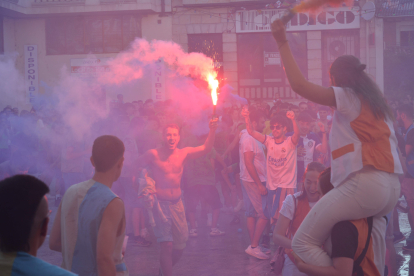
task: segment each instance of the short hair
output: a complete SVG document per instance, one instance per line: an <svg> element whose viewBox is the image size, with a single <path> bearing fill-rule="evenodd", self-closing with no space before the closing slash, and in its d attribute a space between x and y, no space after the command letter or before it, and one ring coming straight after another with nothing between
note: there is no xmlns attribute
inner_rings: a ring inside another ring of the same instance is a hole
<svg viewBox="0 0 414 276"><path fill-rule="evenodd" d="M16 175L0 181L0 251L5 253L10 252L22 251L26 252L30 251L29 240L35 217L37 210L42 199L49 191L48 186L40 180L30 175Z"/></svg>
<svg viewBox="0 0 414 276"><path fill-rule="evenodd" d="M145 102L145 104L149 103L153 103L153 100L151 99L147 99Z"/></svg>
<svg viewBox="0 0 414 276"><path fill-rule="evenodd" d="M92 158L94 162L96 172L106 172L110 170L123 155L125 150L124 143L120 139L115 136L109 135L104 135L95 139L92 149Z"/></svg>
<svg viewBox="0 0 414 276"><path fill-rule="evenodd" d="M123 107L123 109L132 108L136 109L135 108L135 106L131 103L125 103Z"/></svg>
<svg viewBox="0 0 414 276"><path fill-rule="evenodd" d="M320 174L318 178L320 188L323 195L324 195L334 188L334 187L331 182L331 167L329 167L320 173Z"/></svg>
<svg viewBox="0 0 414 276"><path fill-rule="evenodd" d="M414 113L413 109L413 105L409 104L403 104L398 107L397 111L401 114L401 113L406 115L408 117L412 119L413 117L413 113Z"/></svg>
<svg viewBox="0 0 414 276"><path fill-rule="evenodd" d="M288 120L286 116L287 115L281 112L278 112L277 114L271 117L270 122L270 126L272 126L276 123L284 127L287 127L288 125Z"/></svg>
<svg viewBox="0 0 414 276"><path fill-rule="evenodd" d="M320 106L319 106L318 110L321 111L325 111L329 113L330 112L330 108L327 106L322 105Z"/></svg>
<svg viewBox="0 0 414 276"><path fill-rule="evenodd" d="M251 112L250 113L249 117L251 121L251 122L255 122L258 123L261 118L266 118L265 114L261 111L259 110L255 110Z"/></svg>
<svg viewBox="0 0 414 276"><path fill-rule="evenodd" d="M172 128L177 129L179 134L180 134L180 128L177 124L171 123L166 125L162 128L162 132L165 133L165 132L168 128Z"/></svg>
<svg viewBox="0 0 414 276"><path fill-rule="evenodd" d="M309 104L305 102L301 102L297 105L300 106L301 104L305 104L307 105Z"/></svg>
<svg viewBox="0 0 414 276"><path fill-rule="evenodd" d="M311 122L313 121L313 117L311 113L306 111L301 112L298 116L297 121L307 122Z"/></svg>

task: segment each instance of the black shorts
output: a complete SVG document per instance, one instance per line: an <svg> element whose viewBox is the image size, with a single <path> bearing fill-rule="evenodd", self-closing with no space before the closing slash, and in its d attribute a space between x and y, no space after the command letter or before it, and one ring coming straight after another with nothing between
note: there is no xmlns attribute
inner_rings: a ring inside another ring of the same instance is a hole
<svg viewBox="0 0 414 276"><path fill-rule="evenodd" d="M213 210L220 209L222 205L219 194L216 187L213 185L195 185L187 188L185 195L186 211L191 213L195 212L198 202L203 199L210 205Z"/></svg>

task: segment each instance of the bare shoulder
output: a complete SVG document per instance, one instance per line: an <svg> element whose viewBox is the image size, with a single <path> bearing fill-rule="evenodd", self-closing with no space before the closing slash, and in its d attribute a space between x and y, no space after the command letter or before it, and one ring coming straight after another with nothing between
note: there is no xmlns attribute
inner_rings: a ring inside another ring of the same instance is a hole
<svg viewBox="0 0 414 276"><path fill-rule="evenodd" d="M123 201L119 198L118 197L114 199L107 205L107 206L104 212L104 216L107 215L110 217L116 217L122 215L124 211L124 205Z"/></svg>

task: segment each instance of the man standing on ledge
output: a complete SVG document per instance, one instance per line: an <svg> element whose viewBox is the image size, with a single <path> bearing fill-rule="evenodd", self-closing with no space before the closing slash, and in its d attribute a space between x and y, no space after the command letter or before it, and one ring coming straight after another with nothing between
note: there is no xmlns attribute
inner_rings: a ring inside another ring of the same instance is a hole
<svg viewBox="0 0 414 276"><path fill-rule="evenodd" d="M172 124L166 125L163 129L163 144L161 147L147 151L139 158L137 164L139 167L148 166L155 183L157 194L157 198L167 221L161 220L157 212L154 212L154 217L156 224L154 231L161 248L160 253L160 265L161 263L160 275L167 276L172 276L172 268L178 261L182 255L184 249L188 238L188 228L183 204L181 200L181 191L180 186L183 170L183 164L188 159L198 158L211 151L214 143L215 131L217 128L217 119L211 119L209 125L210 131L204 144L197 147L187 147L180 149L177 148L180 138L179 126Z"/></svg>

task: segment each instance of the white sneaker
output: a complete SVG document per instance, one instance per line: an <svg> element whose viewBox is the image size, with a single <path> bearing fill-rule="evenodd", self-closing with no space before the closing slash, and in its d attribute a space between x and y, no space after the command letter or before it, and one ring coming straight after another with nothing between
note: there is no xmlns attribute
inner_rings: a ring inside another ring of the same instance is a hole
<svg viewBox="0 0 414 276"><path fill-rule="evenodd" d="M212 214L208 213L210 214L207 214L208 218L207 219L207 226L211 227L212 225Z"/></svg>
<svg viewBox="0 0 414 276"><path fill-rule="evenodd" d="M149 234L148 229L146 228L144 228L140 230L140 236L144 238L147 238Z"/></svg>
<svg viewBox="0 0 414 276"><path fill-rule="evenodd" d="M197 237L198 235L197 230L195 229L190 229L189 236L192 237Z"/></svg>
<svg viewBox="0 0 414 276"><path fill-rule="evenodd" d="M251 245L244 251L248 254L259 259L269 259L269 256L262 252L260 248L261 247L258 247L252 248Z"/></svg>
<svg viewBox="0 0 414 276"><path fill-rule="evenodd" d="M239 212L242 208L244 203L243 200L239 200L236 206L235 208L234 206L234 212Z"/></svg>
<svg viewBox="0 0 414 276"><path fill-rule="evenodd" d="M224 231L220 231L218 228L212 228L210 234L210 236L220 236L225 235L225 232Z"/></svg>
<svg viewBox="0 0 414 276"><path fill-rule="evenodd" d="M259 246L261 251L266 254L269 255L271 254L271 250L262 246Z"/></svg>

